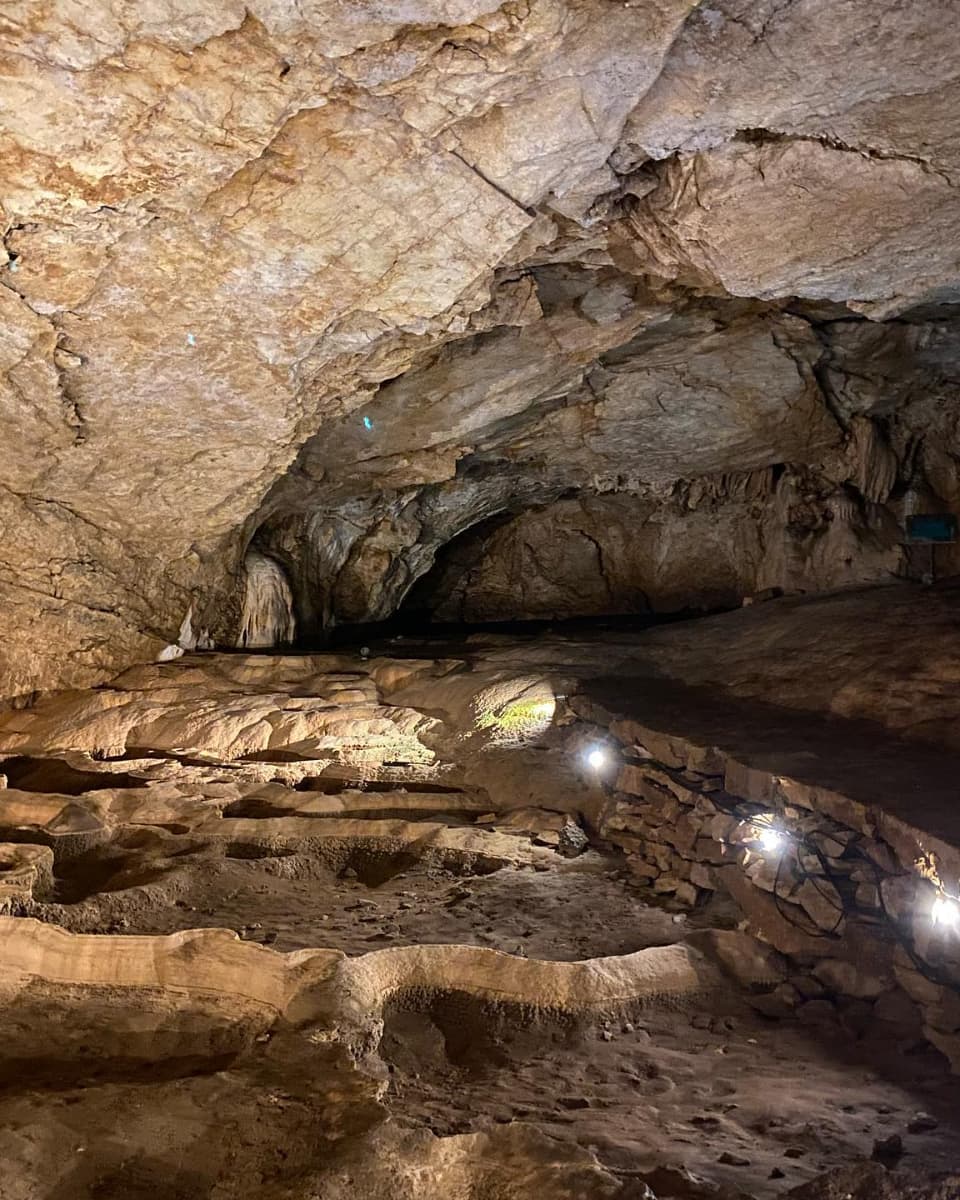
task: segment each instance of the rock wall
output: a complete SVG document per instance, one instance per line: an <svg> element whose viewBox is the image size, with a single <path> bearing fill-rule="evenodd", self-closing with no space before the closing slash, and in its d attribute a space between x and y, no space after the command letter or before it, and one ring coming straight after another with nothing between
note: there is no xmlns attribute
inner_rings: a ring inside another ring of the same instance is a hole
<svg viewBox="0 0 960 1200"><path fill-rule="evenodd" d="M698 481L660 503L619 494L560 500L542 509L526 511L487 536L468 537L449 554L419 600L438 620L485 621L532 617L553 618L597 614L663 612L731 607L760 594L813 592L870 583L887 583L904 568L898 523L890 510L866 502L861 494L830 490L791 474L774 483L770 472L740 478Z"/></svg>
<svg viewBox="0 0 960 1200"><path fill-rule="evenodd" d="M608 803L598 822L601 835L626 852L629 872L644 887L691 908L717 893L732 899L748 929L784 955L789 981L754 1003L774 1017L791 1012L814 1025L837 1009L853 1032L879 1025L900 1043L922 1037L935 1044L960 1071L960 952L950 914L960 921L960 904L953 900L960 877L960 856L956 849L849 796L746 765L717 750L628 721L614 721L609 731L622 750L622 763Z"/></svg>
<svg viewBox="0 0 960 1200"><path fill-rule="evenodd" d="M685 316L667 315L596 358L598 339L619 340L636 328L637 312L597 322L617 296L613 277L585 279L585 271L541 273L535 290L546 316L509 332L488 333L450 345L430 364L386 385L364 410L371 430L342 421L335 437L312 440L267 501L256 542L283 564L291 580L299 626L313 637L331 624L383 620L403 604L445 619L487 620L713 607L770 589L808 593L920 575L928 569L926 555L903 547L905 518L915 512L950 512L960 506L960 445L949 361L955 336L943 321L903 322L873 337L862 321L801 319L790 314L694 306ZM958 547L938 550L938 573L960 572Z"/></svg>
<svg viewBox="0 0 960 1200"><path fill-rule="evenodd" d="M481 0L414 0L398 8L287 2L124 5L96 0L80 7L15 5L0 31L0 321L0 401L6 452L0 499L0 696L15 697L56 685L86 685L175 644L185 617L221 645L241 638L243 561L251 545L285 569L300 626L312 637L336 621L375 620L393 611L445 544L485 518L550 504L561 496L624 492L782 465L835 477L827 461L869 418L896 456L893 488L957 505L956 300L960 295L956 24L949 0L908 7L896 0L804 0L667 0L618 7L603 0L542 0L499 7Z"/></svg>
<svg viewBox="0 0 960 1200"><path fill-rule="evenodd" d="M936 587L902 584L884 588L867 588L811 598L787 598L693 621L677 622L643 631L640 648L641 676L659 681L654 689L635 687L634 696L661 696L671 683L692 690L695 704L686 709L689 717L706 705L752 704L768 715L807 713L833 720L861 722L875 746L867 760L876 764L889 744L918 742L931 748L931 766L941 761L940 755L960 751L960 648L956 641L958 625L958 590L953 580ZM624 680L630 678L629 647L621 641L617 651L617 669ZM809 737L801 732L790 744L776 747L781 756L798 747L809 750ZM886 784L882 774L871 779L878 788ZM942 767L950 779L953 769L948 760ZM751 723L748 716L739 724L748 732ZM838 760L843 760L843 746L834 749Z"/></svg>

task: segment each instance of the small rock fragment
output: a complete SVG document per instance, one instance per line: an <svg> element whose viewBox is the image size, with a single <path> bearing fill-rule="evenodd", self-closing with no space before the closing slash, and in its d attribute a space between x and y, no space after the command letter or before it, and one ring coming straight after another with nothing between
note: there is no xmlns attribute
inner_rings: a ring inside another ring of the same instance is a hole
<svg viewBox="0 0 960 1200"><path fill-rule="evenodd" d="M558 851L562 856L570 858L579 856L589 847L589 840L587 835L579 825L572 821L567 821L559 833L559 840Z"/></svg>
<svg viewBox="0 0 960 1200"><path fill-rule="evenodd" d="M897 1161L904 1153L902 1138L899 1134L894 1134L884 1139L877 1139L874 1143L871 1159L884 1163Z"/></svg>

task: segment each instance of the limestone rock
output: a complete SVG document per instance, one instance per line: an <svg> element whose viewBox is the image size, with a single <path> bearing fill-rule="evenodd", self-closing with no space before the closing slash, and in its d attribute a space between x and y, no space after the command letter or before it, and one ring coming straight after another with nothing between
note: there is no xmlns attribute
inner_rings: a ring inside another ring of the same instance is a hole
<svg viewBox="0 0 960 1200"><path fill-rule="evenodd" d="M799 599L645 632L645 647L657 670L690 686L721 688L733 695L802 711L873 721L900 737L949 746L959 745L960 700L954 682L960 663L952 645L957 612L947 593L924 593L922 638L903 637L918 595L912 588L884 588L855 594L837 594L807 603ZM828 789L785 778L779 788L796 803L828 815L863 834L863 814ZM884 899L894 916L909 916L916 902L916 876L910 873L884 879ZM896 822L883 832L888 848L896 832ZM788 776L781 757L779 769L765 774ZM759 781L757 798L771 794Z"/></svg>
<svg viewBox="0 0 960 1200"><path fill-rule="evenodd" d="M833 932L839 928L845 917L845 909L841 898L834 885L825 879L806 879L795 893L795 899L819 928L827 932Z"/></svg>
<svg viewBox="0 0 960 1200"><path fill-rule="evenodd" d="M858 969L854 964L835 959L825 959L814 968L814 974L830 990L839 994L861 998L875 998L891 986L892 981Z"/></svg>
<svg viewBox="0 0 960 1200"><path fill-rule="evenodd" d="M0 399L7 463L0 494L0 697L26 703L37 689L91 684L129 665L197 647L316 641L337 623L385 620L405 603L428 619L567 616L736 606L745 597L873 584L917 565L901 538L910 495L950 512L960 503L955 381L960 341L949 307L960 286L955 230L960 144L950 5L811 3L555 0L499 8L482 0L411 0L401 5L252 3L132 6L97 0L76 7L14 5L0 32L0 284ZM960 571L960 548L948 548L942 567Z"/></svg>
<svg viewBox="0 0 960 1200"><path fill-rule="evenodd" d="M917 162L871 157L818 142L772 137L768 140L735 142L672 161L663 169L659 186L642 203L630 222L648 251L650 272L719 287L734 295L773 298L798 294L820 300L843 300L879 316L890 315L920 303L954 297L960 284L960 260L944 240L957 212L951 182ZM919 243L910 228L919 208L926 238ZM894 268L886 257L887 250L898 257Z"/></svg>

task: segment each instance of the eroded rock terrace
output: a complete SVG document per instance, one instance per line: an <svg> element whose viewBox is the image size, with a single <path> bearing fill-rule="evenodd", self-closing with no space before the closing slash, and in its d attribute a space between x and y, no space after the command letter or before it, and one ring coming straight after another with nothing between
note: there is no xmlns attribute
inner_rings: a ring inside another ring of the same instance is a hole
<svg viewBox="0 0 960 1200"><path fill-rule="evenodd" d="M892 626L955 628L957 592L903 588L765 605L659 631L385 643L369 652L289 656L197 655L128 671L105 688L52 695L0 717L5 788L0 793L0 1107L10 1200L68 1196L338 1197L362 1188L383 1200L547 1195L618 1200L830 1200L948 1200L957 1190L960 957L955 936L931 922L931 901L960 881L960 829L952 803L957 753L929 748L954 726L956 657L915 637L910 670L883 652ZM778 655L822 655L821 673L785 680ZM711 705L702 691L704 663L729 681ZM762 838L772 826L789 832L774 855ZM917 871L920 858L936 865L936 879Z"/></svg>

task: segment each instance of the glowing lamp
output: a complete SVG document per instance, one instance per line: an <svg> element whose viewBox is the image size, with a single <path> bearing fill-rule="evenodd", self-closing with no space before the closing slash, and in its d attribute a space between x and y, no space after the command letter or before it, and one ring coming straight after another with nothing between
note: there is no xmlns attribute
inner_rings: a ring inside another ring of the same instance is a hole
<svg viewBox="0 0 960 1200"><path fill-rule="evenodd" d="M956 900L944 895L939 895L934 899L931 911L931 915L933 923L947 930L954 931L960 928L960 903Z"/></svg>
<svg viewBox="0 0 960 1200"><path fill-rule="evenodd" d="M608 756L605 750L600 747L595 747L587 753L586 760L589 767L595 771L599 771L606 765Z"/></svg>
<svg viewBox="0 0 960 1200"><path fill-rule="evenodd" d="M762 850L769 853L781 852L785 847L787 842L787 835L772 825L768 825L761 828L757 836L757 842Z"/></svg>

